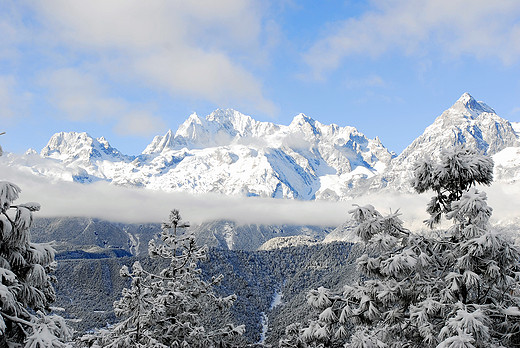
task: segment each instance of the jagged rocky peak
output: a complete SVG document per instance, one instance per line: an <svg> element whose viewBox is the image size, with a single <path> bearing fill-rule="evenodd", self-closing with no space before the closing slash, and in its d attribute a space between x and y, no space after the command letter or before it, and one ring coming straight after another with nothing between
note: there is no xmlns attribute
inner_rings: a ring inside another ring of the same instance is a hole
<svg viewBox="0 0 520 348"><path fill-rule="evenodd" d="M100 136L102 137L95 139L106 149L107 149L111 147L107 139L103 136Z"/></svg>
<svg viewBox="0 0 520 348"><path fill-rule="evenodd" d="M506 120L498 116L493 109L484 103L476 100L468 93L464 93L455 104L438 117L433 124L426 129L423 136L427 136L431 139L437 139L435 142L439 143L439 149L458 143L465 143L482 151L491 155L507 147L514 146L518 146L518 138L511 124Z"/></svg>
<svg viewBox="0 0 520 348"><path fill-rule="evenodd" d="M410 152L419 150L428 153L438 153L442 149L458 143L465 143L491 155L509 146L518 146L518 138L511 124L506 120L498 116L493 109L484 103L476 101L470 94L464 93L454 105L445 111L435 120L433 124L426 128L423 134L414 141L399 157L406 157L410 155Z"/></svg>
<svg viewBox="0 0 520 348"><path fill-rule="evenodd" d="M305 134L309 136L316 136L321 134L320 126L323 126L312 118L302 113L300 113L294 117L292 121L289 126L290 129L294 131L294 130L301 131Z"/></svg>
<svg viewBox="0 0 520 348"><path fill-rule="evenodd" d="M43 157L51 157L66 162L71 162L79 160L88 162L89 160L99 158L108 158L112 160L121 160L126 157L120 153L117 149L111 147L107 140L103 137L96 139L85 132L61 132L53 135L46 146L42 150L39 154Z"/></svg>
<svg viewBox="0 0 520 348"><path fill-rule="evenodd" d="M316 122L313 118L302 113L300 113L294 117L291 123L291 125L300 126L306 124L313 124Z"/></svg>
<svg viewBox="0 0 520 348"><path fill-rule="evenodd" d="M249 134L256 123L251 117L232 109L217 109L206 117L205 122L202 123L203 128L199 134L194 134L198 137L193 138L193 142L197 141L200 143L211 144L212 137L216 136L220 137L220 142L224 136L227 136L229 141L236 136L241 136L245 135L244 132Z"/></svg>
<svg viewBox="0 0 520 348"><path fill-rule="evenodd" d="M221 137L227 135L230 141L245 137L262 137L271 134L280 128L274 123L258 121L247 115L241 113L233 109L217 109L206 117L204 126L206 131L212 134L217 134Z"/></svg>
<svg viewBox="0 0 520 348"><path fill-rule="evenodd" d="M484 113L495 114L494 110L483 102L475 100L469 93L464 93L450 108L443 112L443 114L437 119L443 121L450 120L456 120L462 118L475 119Z"/></svg>
<svg viewBox="0 0 520 348"><path fill-rule="evenodd" d="M213 121L221 123L231 122L232 123L236 123L252 121L251 117L243 114L233 109L217 109L205 118L208 121Z"/></svg>
<svg viewBox="0 0 520 348"><path fill-rule="evenodd" d="M53 135L50 139L47 145L41 150L41 155L46 157L56 155L68 154L72 154L83 149L92 147L93 140L94 140L91 136L84 132L61 132Z"/></svg>
<svg viewBox="0 0 520 348"><path fill-rule="evenodd" d="M174 135L172 130L168 130L164 136L155 136L151 143L146 147L142 154L146 154L151 155L151 154L160 153L168 149L174 149L175 147Z"/></svg>
<svg viewBox="0 0 520 348"><path fill-rule="evenodd" d="M464 144L489 155L493 155L509 147L519 147L520 143L517 135L510 122L497 115L493 109L484 103L477 101L468 93L464 93L450 108L445 111L418 137L395 159L387 169L384 178L387 182L392 182L391 187L402 189L410 189L409 181L411 180L415 163L423 158L425 154L434 157L440 156L442 150L457 144Z"/></svg>
<svg viewBox="0 0 520 348"><path fill-rule="evenodd" d="M32 148L30 148L23 154L27 156L32 156L36 155L37 156L38 154L36 150Z"/></svg>
<svg viewBox="0 0 520 348"><path fill-rule="evenodd" d="M274 133L280 127L272 123L257 121L250 117L232 109L218 109L213 112L204 118L199 117L196 113L191 114L179 127L174 135L170 132L163 136L156 136L152 142L143 152L143 154L149 154L158 153L169 150L178 150L182 148L199 148L230 145L232 142L245 137L262 137Z"/></svg>

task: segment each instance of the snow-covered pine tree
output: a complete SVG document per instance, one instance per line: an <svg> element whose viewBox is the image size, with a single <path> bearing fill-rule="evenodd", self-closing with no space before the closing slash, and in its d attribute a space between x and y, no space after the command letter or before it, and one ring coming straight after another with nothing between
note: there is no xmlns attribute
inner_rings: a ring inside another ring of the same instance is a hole
<svg viewBox="0 0 520 348"><path fill-rule="evenodd" d="M359 225L355 231L365 244L368 251L356 261L364 280L344 287L342 292L336 292L322 287L307 294L309 304L320 311L319 317L303 330L301 336L310 346L370 348L375 347L436 347L440 348L503 347L520 346L520 251L510 238L490 228L488 223L492 210L486 203L486 194L474 187L476 183L490 185L492 178L493 160L461 146L443 152L440 162L425 161L417 166L413 186L418 193L432 190L436 193L426 208L431 217L425 222L431 227L435 226L443 216L454 222L450 228L428 236L412 233L405 229L397 213L383 216L371 206L357 207L350 212Z"/></svg>
<svg viewBox="0 0 520 348"><path fill-rule="evenodd" d="M123 290L121 299L114 303L115 314L125 319L110 328L82 338L83 343L95 347L233 347L237 336L242 336L244 329L244 325L236 326L232 324L218 325L209 325L205 319L211 311L220 311L219 319L220 324L229 318L228 309L236 299L235 295L220 297L214 293L213 286L221 282L222 276L214 277L209 281L203 280L197 263L207 259L207 247L198 247L192 234L181 231L189 224L183 222L178 210L172 210L168 222L162 224L161 240L152 240L149 244L149 255L153 258L168 262L168 266L157 274L144 270L138 261L134 263L131 270L125 266L121 269L121 276L131 278L131 287Z"/></svg>
<svg viewBox="0 0 520 348"><path fill-rule="evenodd" d="M55 299L55 293L51 282L55 279L49 273L55 269L54 250L50 246L31 242L29 230L33 220L33 212L40 210L40 205L36 203L26 203L15 206L11 204L18 198L21 190L18 186L9 182L1 181L0 187L0 347L9 347L43 348L48 347L65 347L64 342L71 338L72 333L61 316L49 314L49 306Z"/></svg>

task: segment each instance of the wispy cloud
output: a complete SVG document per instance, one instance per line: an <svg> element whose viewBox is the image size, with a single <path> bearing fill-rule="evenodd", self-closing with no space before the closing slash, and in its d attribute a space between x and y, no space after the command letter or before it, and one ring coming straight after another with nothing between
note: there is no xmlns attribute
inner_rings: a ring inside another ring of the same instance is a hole
<svg viewBox="0 0 520 348"><path fill-rule="evenodd" d="M347 79L344 84L346 88L352 89L356 89L368 87L368 88L377 87L385 87L388 85L381 76L375 74L371 74L364 77L358 78L352 77Z"/></svg>
<svg viewBox="0 0 520 348"><path fill-rule="evenodd" d="M73 2L61 0L35 2L32 6L40 25L39 34L50 47L66 54L73 59L87 60L89 64L115 80L142 85L178 96L207 100L224 106L233 103L243 106L248 105L266 113L273 113L276 108L263 94L262 82L247 66L255 65L265 46L263 36L268 35L263 23L263 9L261 2L232 0L220 1L160 1L116 0L107 2L99 0Z"/></svg>
<svg viewBox="0 0 520 348"><path fill-rule="evenodd" d="M518 20L520 13L520 2L513 0L482 1L466 0L455 1L449 0L428 0L424 1L406 0L374 0L372 9L355 18L348 18L331 26L328 35L317 41L304 57L311 69L313 77L322 78L324 74L339 67L344 59L356 55L376 58L386 53L401 54L407 56L421 56L436 55L443 59L448 58L455 58L465 55L473 56L479 59L499 59L505 64L510 64L518 61L520 57L520 24Z"/></svg>
<svg viewBox="0 0 520 348"><path fill-rule="evenodd" d="M211 220L226 219L246 224L252 223L267 224L302 224L328 226L337 226L349 219L348 211L352 208L352 204L372 204L382 213L394 212L399 209L407 227L414 230L424 228L422 221L428 217L424 210L431 194L403 194L389 193L368 195L346 202L331 202L301 201L261 198L226 197L219 195L192 195L184 193L168 193L152 190L120 187L103 182L86 185L71 182L53 181L31 173L2 165L2 180L12 181L22 188L20 202L37 201L43 206L38 216L79 216L96 217L119 222L160 222L166 218L169 211L174 208L180 209L186 219L194 223ZM510 221L518 217L520 202L516 198L520 192L520 183L507 185L495 184L490 188L483 189L488 193L490 206L494 208L493 218L497 221Z"/></svg>
<svg viewBox="0 0 520 348"><path fill-rule="evenodd" d="M43 73L40 78L41 84L50 91L50 101L63 112L63 118L79 121L100 121L112 118L124 111L124 100L109 97L106 88L91 74L83 72L77 69L67 68L69 69L61 69Z"/></svg>
<svg viewBox="0 0 520 348"><path fill-rule="evenodd" d="M510 113L512 115L515 115L520 114L520 107L516 107L514 109L513 107L513 111L512 109Z"/></svg>
<svg viewBox="0 0 520 348"><path fill-rule="evenodd" d="M12 121L15 119L23 119L24 115L26 112L26 105L30 104L31 97L29 93L16 93L16 79L12 76L4 76L0 75L0 119L4 124Z"/></svg>
<svg viewBox="0 0 520 348"><path fill-rule="evenodd" d="M42 73L40 77L40 83L49 90L49 100L60 112L62 118L75 121L90 122L108 122L115 123L116 131L122 134L148 136L164 129L164 122L159 117L155 116L149 111L135 111L136 106L121 98L111 97L108 88L101 83L94 73L87 73L78 69L66 68Z"/></svg>
<svg viewBox="0 0 520 348"><path fill-rule="evenodd" d="M119 187L102 181L87 185L50 179L34 174L26 170L20 170L0 163L2 176L1 180L11 181L23 188L19 202L37 201L43 206L38 216L81 216L94 217L121 222L161 222L172 208L179 208L186 219L194 223L219 219L233 220L245 224L253 223L266 224L303 224L327 226L338 226L349 218L348 210L352 208L352 203L363 204L371 203L383 212L387 212L401 208L408 223L415 221L422 221L425 217L424 209L416 208L425 206L426 201L424 197L408 195L397 197L387 195L381 196L371 196L349 202L336 202L302 201L262 198L231 197L213 194L195 195L184 193L169 193L144 189Z"/></svg>
<svg viewBox="0 0 520 348"><path fill-rule="evenodd" d="M162 119L151 114L146 111L129 111L123 115L116 126L115 131L120 134L125 135L146 135L157 134L157 132L163 131L166 126Z"/></svg>
<svg viewBox="0 0 520 348"><path fill-rule="evenodd" d="M12 110L13 106L13 99L14 97L11 92L14 79L11 77L0 76L0 119L5 120L10 119L14 117L14 111Z"/></svg>

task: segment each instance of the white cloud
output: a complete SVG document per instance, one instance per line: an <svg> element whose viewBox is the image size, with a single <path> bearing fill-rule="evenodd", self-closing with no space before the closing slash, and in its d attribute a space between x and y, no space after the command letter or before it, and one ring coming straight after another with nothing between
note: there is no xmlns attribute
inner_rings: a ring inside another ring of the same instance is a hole
<svg viewBox="0 0 520 348"><path fill-rule="evenodd" d="M48 88L50 92L50 102L62 112L62 118L75 121L88 122L116 122L115 130L122 134L127 134L148 136L164 129L164 122L159 118L146 111L134 111L135 106L123 99L111 97L107 88L96 78L94 73L87 73L77 69L67 68L43 73L40 78L41 84Z"/></svg>
<svg viewBox="0 0 520 348"><path fill-rule="evenodd" d="M12 76L4 76L0 75L0 119L4 123L13 121L16 119L20 119L24 117L26 112L26 105L30 102L31 98L30 93L24 93L16 94L16 79Z"/></svg>
<svg viewBox="0 0 520 348"><path fill-rule="evenodd" d="M3 76L0 76L0 119L4 120L13 118L15 112L12 110L13 104L11 91L14 80L11 78Z"/></svg>
<svg viewBox="0 0 520 348"><path fill-rule="evenodd" d="M172 95L205 99L223 105L236 104L240 106L248 105L267 113L274 113L275 105L263 96L261 81L242 63L254 62L263 50L262 37L265 32L262 21L263 8L254 1L229 0L219 1L142 1L138 0L80 1L51 0L39 2L35 8L42 22L45 39L58 47L64 43L69 51L80 54L88 53L92 63L117 79L139 83L171 92Z"/></svg>
<svg viewBox="0 0 520 348"><path fill-rule="evenodd" d="M520 107L514 107L510 112L511 115L515 115L520 113Z"/></svg>
<svg viewBox="0 0 520 348"><path fill-rule="evenodd" d="M43 206L38 216L88 216L123 222L161 222L172 208L179 208L186 219L195 223L209 220L222 219L234 220L243 223L293 223L325 225L329 226L341 223L347 217L345 205L340 204L269 199L230 197L215 195L192 195L184 193L168 193L157 191L121 187L102 182L86 185L70 182L57 181L53 182L26 171L16 170L15 168L2 166L2 179L15 183L23 189L19 202L37 201Z"/></svg>
<svg viewBox="0 0 520 348"><path fill-rule="evenodd" d="M124 135L154 134L160 131L163 131L166 126L163 120L148 113L143 111L135 111L124 115L117 125L115 129L117 133Z"/></svg>
<svg viewBox="0 0 520 348"><path fill-rule="evenodd" d="M171 193L142 189L121 187L102 182L87 185L70 182L57 181L53 182L24 170L19 170L1 165L2 180L10 181L21 187L22 193L18 202L38 201L43 207L37 216L72 216L95 217L120 222L162 222L172 208L180 209L186 220L195 223L219 219L231 220L246 224L252 223L267 224L302 224L328 226L337 226L350 218L348 212L354 203L359 205L372 204L383 214L399 210L406 227L413 230L419 230L424 228L422 221L427 218L426 205L431 194L427 193L421 195L388 193L369 195L345 202L302 201L261 198L247 198L216 195L192 195L184 193ZM512 221L519 218L520 202L517 198L520 191L520 183L506 185L498 184L482 189L488 193L490 206L494 208L493 215L494 221Z"/></svg>
<svg viewBox="0 0 520 348"><path fill-rule="evenodd" d="M3 33L0 36L0 61L3 60L11 61L20 58L20 53L16 45L16 44L22 40L24 27L20 13L15 2L8 0L3 0L0 4L0 33Z"/></svg>
<svg viewBox="0 0 520 348"><path fill-rule="evenodd" d="M315 78L323 78L323 73L337 68L345 58L356 55L368 56L375 58L387 53L424 56L440 54L441 59L458 57L468 55L481 59L499 59L505 64L510 64L518 61L520 57L520 24L518 20L520 13L520 2L513 0L498 0L494 1L480 0L427 0L423 1L409 0L373 0L371 9L358 18L349 18L332 26L327 36L319 40L305 55L305 59L311 68Z"/></svg>
<svg viewBox="0 0 520 348"><path fill-rule="evenodd" d="M345 83L345 86L350 89L357 89L365 87L385 87L386 83L381 76L374 74L370 74L370 75L360 78L348 78Z"/></svg>
<svg viewBox="0 0 520 348"><path fill-rule="evenodd" d="M121 113L124 109L124 101L119 99L107 97L107 90L95 78L93 74L83 72L77 69L67 68L43 73L40 79L42 84L48 88L50 92L50 100L56 107L63 111L64 118L76 121L83 121L104 120L112 118Z"/></svg>

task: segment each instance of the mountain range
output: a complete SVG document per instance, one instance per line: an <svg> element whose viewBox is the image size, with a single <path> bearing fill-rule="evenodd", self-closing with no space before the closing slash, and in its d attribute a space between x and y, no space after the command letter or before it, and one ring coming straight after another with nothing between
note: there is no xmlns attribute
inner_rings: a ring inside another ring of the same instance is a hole
<svg viewBox="0 0 520 348"><path fill-rule="evenodd" d="M86 133L66 132L54 134L40 153L29 149L24 155L6 154L0 161L9 166L21 167L38 175L58 180L86 183L102 180L118 185L144 188L169 192L207 193L212 192L228 195L253 196L307 200L343 200L371 191L394 189L407 191L414 163L425 155L438 156L441 150L458 143L464 143L492 156L495 161L495 179L502 182L513 182L520 179L520 140L514 124L498 116L492 108L465 93L399 155L387 149L378 138L370 139L353 127L323 124L303 114L297 115L289 125L280 125L269 122L261 122L234 110L217 110L204 118L192 113L175 132L168 130L164 136L156 136L140 155L127 155L112 147L105 138L93 138Z"/></svg>

